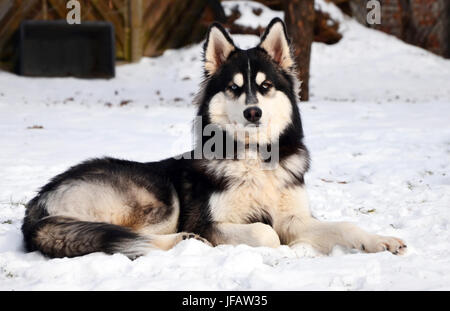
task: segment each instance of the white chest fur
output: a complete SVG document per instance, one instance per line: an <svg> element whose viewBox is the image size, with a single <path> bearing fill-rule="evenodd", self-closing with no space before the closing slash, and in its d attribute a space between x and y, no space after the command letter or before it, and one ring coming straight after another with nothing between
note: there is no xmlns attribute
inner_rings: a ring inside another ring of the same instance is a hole
<svg viewBox="0 0 450 311"><path fill-rule="evenodd" d="M294 174L304 172L306 166L305 159L299 155L294 155L284 161L274 169L270 170L263 170L259 159L234 160L218 160L212 161L206 166L209 172L221 177L226 177L229 181L227 190L213 194L210 198L209 203L211 215L216 222L246 223L250 219L269 214L273 218L277 218L279 214L292 213L295 209L298 212L308 212L306 192L304 191L303 187L295 184L295 178Z"/></svg>

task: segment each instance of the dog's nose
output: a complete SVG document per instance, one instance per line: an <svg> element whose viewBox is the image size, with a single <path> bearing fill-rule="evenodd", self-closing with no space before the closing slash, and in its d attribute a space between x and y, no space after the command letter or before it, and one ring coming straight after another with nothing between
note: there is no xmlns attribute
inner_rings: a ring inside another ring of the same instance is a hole
<svg viewBox="0 0 450 311"><path fill-rule="evenodd" d="M246 109L245 109L243 113L245 118L249 121L254 123L260 120L262 115L262 111L260 108L256 107L251 107Z"/></svg>

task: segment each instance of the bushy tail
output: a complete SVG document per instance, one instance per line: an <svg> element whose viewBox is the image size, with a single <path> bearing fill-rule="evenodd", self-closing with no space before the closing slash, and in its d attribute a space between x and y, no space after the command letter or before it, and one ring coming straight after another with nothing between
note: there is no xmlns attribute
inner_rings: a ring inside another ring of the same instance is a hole
<svg viewBox="0 0 450 311"><path fill-rule="evenodd" d="M50 257L72 257L79 256L94 252L102 252L110 254L117 253L122 253L130 258L134 258L146 254L151 248L150 239L139 235L124 227L106 223L80 221L72 218L59 216L47 216L35 222L31 222L25 219L22 229L24 236L26 249L29 251L34 251L38 250Z"/></svg>

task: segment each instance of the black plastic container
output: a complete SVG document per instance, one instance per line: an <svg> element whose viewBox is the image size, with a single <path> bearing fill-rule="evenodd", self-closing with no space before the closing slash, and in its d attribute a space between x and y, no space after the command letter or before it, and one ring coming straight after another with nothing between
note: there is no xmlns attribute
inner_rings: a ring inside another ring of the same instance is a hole
<svg viewBox="0 0 450 311"><path fill-rule="evenodd" d="M71 25L64 21L23 21L20 28L19 41L19 53L17 73L24 76L59 77L71 76L83 78L111 78L115 76L115 38L113 24L106 22L87 22L77 25Z"/></svg>

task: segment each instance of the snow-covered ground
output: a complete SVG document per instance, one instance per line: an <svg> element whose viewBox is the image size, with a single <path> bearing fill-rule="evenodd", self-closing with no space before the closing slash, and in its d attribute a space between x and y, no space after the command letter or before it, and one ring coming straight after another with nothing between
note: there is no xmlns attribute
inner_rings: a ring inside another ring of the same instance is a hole
<svg viewBox="0 0 450 311"><path fill-rule="evenodd" d="M83 159L105 155L141 161L156 160L173 155L190 142L191 120L196 110L190 103L201 79L201 44L167 53L160 57L118 67L116 79L96 80L24 78L0 71L0 290L114 290L118 289L137 290L405 290L450 289L450 62L384 34L370 30L340 16L344 39L334 46L314 43L312 55L311 101L300 105L306 136L306 143L312 153L312 168L306 178L313 214L323 220L342 220L355 222L370 231L403 238L408 243L408 254L400 257L388 253L366 254L336 248L330 256L320 256L307 247L254 248L243 245L211 248L195 240L183 241L170 251L155 251L132 262L120 253L112 256L98 253L72 259L48 259L37 253L24 253L20 228L24 212L24 205L49 178ZM237 36L237 41L244 47L258 42L254 36Z"/></svg>

